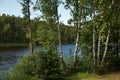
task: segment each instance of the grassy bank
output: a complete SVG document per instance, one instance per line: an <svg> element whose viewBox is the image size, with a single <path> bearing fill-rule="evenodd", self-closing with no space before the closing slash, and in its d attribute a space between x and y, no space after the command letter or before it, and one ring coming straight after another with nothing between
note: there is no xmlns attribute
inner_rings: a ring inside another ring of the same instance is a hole
<svg viewBox="0 0 120 80"><path fill-rule="evenodd" d="M19 43L0 43L0 49L6 48L10 48L21 47L27 47L28 45L27 44Z"/></svg>
<svg viewBox="0 0 120 80"><path fill-rule="evenodd" d="M102 75L91 74L85 73L78 73L69 77L68 76L66 80L120 80L120 72L113 72L115 73L110 73Z"/></svg>

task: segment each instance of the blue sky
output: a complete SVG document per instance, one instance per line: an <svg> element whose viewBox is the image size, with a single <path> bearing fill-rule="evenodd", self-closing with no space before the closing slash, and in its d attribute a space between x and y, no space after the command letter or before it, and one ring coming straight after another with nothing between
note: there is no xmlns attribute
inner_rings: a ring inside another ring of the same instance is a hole
<svg viewBox="0 0 120 80"><path fill-rule="evenodd" d="M3 14L3 13L11 15L20 16L22 17L23 16L21 12L22 7L21 6L18 2L20 0L0 0L0 13ZM65 10L63 6L64 5L60 5L59 10L59 14L61 15L60 20L62 22L66 24L67 24L67 20L71 18L70 13L70 11L69 10ZM31 10L32 14L31 13L31 18L37 17L40 13L41 15L41 13L37 11L38 12L33 12L35 11ZM34 1L36 0L31 0Z"/></svg>

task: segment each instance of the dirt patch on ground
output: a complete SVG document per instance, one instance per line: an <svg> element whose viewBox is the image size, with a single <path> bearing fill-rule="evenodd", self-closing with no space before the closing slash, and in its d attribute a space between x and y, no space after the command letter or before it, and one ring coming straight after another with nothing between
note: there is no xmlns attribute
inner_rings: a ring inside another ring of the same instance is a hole
<svg viewBox="0 0 120 80"><path fill-rule="evenodd" d="M96 80L120 80L120 72L113 72L115 73L110 73L100 76L96 77L99 79Z"/></svg>

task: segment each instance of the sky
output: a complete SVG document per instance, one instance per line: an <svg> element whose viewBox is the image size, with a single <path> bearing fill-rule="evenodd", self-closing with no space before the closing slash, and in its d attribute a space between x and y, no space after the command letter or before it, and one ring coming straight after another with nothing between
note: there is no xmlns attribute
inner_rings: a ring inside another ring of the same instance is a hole
<svg viewBox="0 0 120 80"><path fill-rule="evenodd" d="M18 16L22 17L23 15L22 14L22 10L21 12L22 8L21 5L17 2L20 0L0 0L0 14L4 14L2 13L6 14ZM60 18L61 19L59 20L65 24L67 24L67 21L71 18L70 13L70 11L69 10L65 10L63 5L60 5L58 11L61 16ZM32 10L31 11L31 17L32 19L36 17L41 14L39 11L36 11L36 12ZM35 2L35 0L31 0L34 2Z"/></svg>

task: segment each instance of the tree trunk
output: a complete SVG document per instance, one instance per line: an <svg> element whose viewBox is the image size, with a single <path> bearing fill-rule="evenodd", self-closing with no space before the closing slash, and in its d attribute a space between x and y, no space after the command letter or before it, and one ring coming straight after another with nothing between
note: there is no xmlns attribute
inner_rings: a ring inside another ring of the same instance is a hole
<svg viewBox="0 0 120 80"><path fill-rule="evenodd" d="M78 29L78 31L77 31L76 45L75 45L75 51L74 51L74 65L73 65L74 71L76 71L76 65L77 65L77 53L78 53L79 38L80 38L80 33L79 33L79 29ZM78 27L79 28L79 27Z"/></svg>
<svg viewBox="0 0 120 80"><path fill-rule="evenodd" d="M80 34L81 21L81 20L78 15L78 21L77 28L77 32L76 43L74 53L74 60L73 67L74 71L76 71L77 61L77 56L79 44ZM82 11L82 9L80 12L81 15Z"/></svg>
<svg viewBox="0 0 120 80"><path fill-rule="evenodd" d="M66 69L66 67L63 57L62 44L61 37L60 26L59 21L58 8L58 4L57 0L55 0L54 4L55 6L56 18L58 31L58 35L59 45L59 51L61 60L64 68Z"/></svg>
<svg viewBox="0 0 120 80"><path fill-rule="evenodd" d="M93 57L94 65L96 65L96 56L95 43L95 20L93 20ZM95 15L95 11L93 15L94 17Z"/></svg>
<svg viewBox="0 0 120 80"><path fill-rule="evenodd" d="M59 24L59 19L57 14L57 24L58 30L58 34L59 46L60 51L59 49L60 52L60 55L62 62L64 68L66 68L66 67L63 57L62 46L61 37Z"/></svg>
<svg viewBox="0 0 120 80"><path fill-rule="evenodd" d="M117 35L117 40L116 43L117 44L116 51L116 59L119 60L119 28L116 28L117 32L116 37ZM116 68L116 70L119 70L120 66L120 65L117 65ZM119 64L118 60L116 63L117 64Z"/></svg>
<svg viewBox="0 0 120 80"><path fill-rule="evenodd" d="M29 46L30 48L30 52L32 56L33 59L34 57L33 45L32 34L32 30L30 26L29 28L30 40Z"/></svg>
<svg viewBox="0 0 120 80"><path fill-rule="evenodd" d="M82 11L81 4L79 8L79 1L77 0L75 0L75 4L74 5L77 12L76 13L77 18L76 19L77 33L76 39L76 43L74 53L74 58L73 69L76 73L77 65L77 56L79 44L80 34L81 21ZM81 3L82 5L82 2Z"/></svg>
<svg viewBox="0 0 120 80"><path fill-rule="evenodd" d="M27 13L28 11L28 18L29 30L29 37L30 39L29 46L32 59L34 59L34 55L33 46L32 33L32 29L30 17L30 6L29 3L27 9L28 7L27 11L28 9Z"/></svg>
<svg viewBox="0 0 120 80"><path fill-rule="evenodd" d="M101 63L101 66L103 66L104 62L107 52L109 39L110 34L110 30L109 28L108 33L106 40L104 52Z"/></svg>
<svg viewBox="0 0 120 80"><path fill-rule="evenodd" d="M99 35L98 44L97 57L97 66L99 66L100 62L100 47L101 43L100 45L101 41L101 32L99 32Z"/></svg>
<svg viewBox="0 0 120 80"><path fill-rule="evenodd" d="M96 51L95 51L95 29L93 28L93 61L94 61L94 66L96 64L96 58L95 57L96 56L95 54L96 54ZM94 26L93 26L94 27Z"/></svg>

